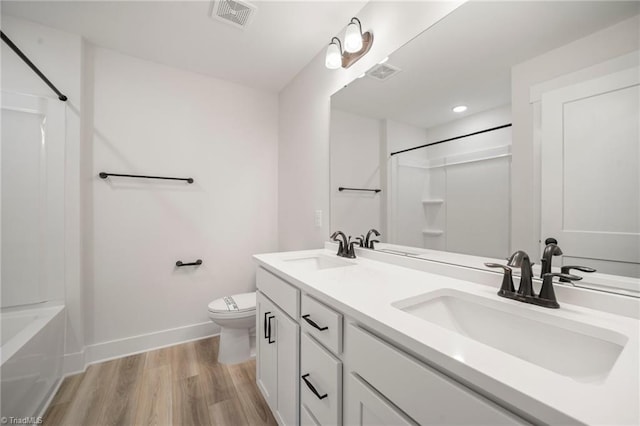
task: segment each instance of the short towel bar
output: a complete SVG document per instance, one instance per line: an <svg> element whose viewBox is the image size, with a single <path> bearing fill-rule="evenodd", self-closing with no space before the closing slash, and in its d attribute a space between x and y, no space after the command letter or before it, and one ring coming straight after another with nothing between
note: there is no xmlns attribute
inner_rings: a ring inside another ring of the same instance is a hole
<svg viewBox="0 0 640 426"><path fill-rule="evenodd" d="M180 260L176 262L176 266L178 267L189 266L197 266L202 264L204 262L200 259L198 259L194 262L190 263L184 263L181 261Z"/></svg>
<svg viewBox="0 0 640 426"><path fill-rule="evenodd" d="M373 189L359 188L339 187L338 190L342 192L343 191L363 191L374 192L376 193L381 192L381 189Z"/></svg>

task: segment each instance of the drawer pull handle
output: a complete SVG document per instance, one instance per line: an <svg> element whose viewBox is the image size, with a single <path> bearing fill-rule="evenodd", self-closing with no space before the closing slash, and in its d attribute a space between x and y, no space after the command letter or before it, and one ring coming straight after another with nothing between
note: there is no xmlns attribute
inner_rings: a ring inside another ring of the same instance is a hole
<svg viewBox="0 0 640 426"><path fill-rule="evenodd" d="M267 318L268 326L268 343L270 344L275 343L275 339L271 341L272 335L271 320L276 317L272 315Z"/></svg>
<svg viewBox="0 0 640 426"><path fill-rule="evenodd" d="M266 312L264 315L264 338L267 339L268 339L267 319L267 315L268 315L272 312Z"/></svg>
<svg viewBox="0 0 640 426"><path fill-rule="evenodd" d="M302 376L302 378L309 389L321 400L327 397L328 396L327 394L321 395L318 392L314 386L309 382L307 378L309 375L310 374L306 374Z"/></svg>
<svg viewBox="0 0 640 426"><path fill-rule="evenodd" d="M302 318L313 327L319 330L319 331L323 331L328 329L328 326L322 327L320 327L320 326L308 317L310 316L308 313L307 315L303 315Z"/></svg>

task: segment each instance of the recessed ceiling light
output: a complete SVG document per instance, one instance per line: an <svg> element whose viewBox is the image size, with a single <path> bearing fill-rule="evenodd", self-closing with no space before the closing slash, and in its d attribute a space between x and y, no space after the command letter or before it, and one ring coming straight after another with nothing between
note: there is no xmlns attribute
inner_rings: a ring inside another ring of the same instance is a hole
<svg viewBox="0 0 640 426"><path fill-rule="evenodd" d="M383 60L378 63L381 64L382 64L388 61L389 59L388 55L387 58L386 56Z"/></svg>
<svg viewBox="0 0 640 426"><path fill-rule="evenodd" d="M463 112L467 110L467 106L463 105L459 105L452 108L452 111L458 113L459 113Z"/></svg>

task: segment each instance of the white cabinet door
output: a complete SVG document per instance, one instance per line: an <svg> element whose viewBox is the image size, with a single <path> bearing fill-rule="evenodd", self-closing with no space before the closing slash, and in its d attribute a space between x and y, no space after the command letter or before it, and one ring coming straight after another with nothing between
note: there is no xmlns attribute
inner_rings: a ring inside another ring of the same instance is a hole
<svg viewBox="0 0 640 426"><path fill-rule="evenodd" d="M565 255L564 262L592 265L606 273L637 276L640 272L640 80L637 67L548 92L542 95L541 210L542 241L548 237L556 237Z"/></svg>
<svg viewBox="0 0 640 426"><path fill-rule="evenodd" d="M256 378L257 384L271 410L275 411L277 404L277 353L275 341L272 336L275 335L275 307L262 293L258 291L256 301L256 310L257 314L256 323L256 367L257 365Z"/></svg>
<svg viewBox="0 0 640 426"><path fill-rule="evenodd" d="M378 392L354 374L350 374L347 383L348 389L345 402L346 418L346 424L362 426L378 425L382 426L387 425L416 425L418 424L396 408Z"/></svg>
<svg viewBox="0 0 640 426"><path fill-rule="evenodd" d="M262 293L258 290L256 299L257 309L256 336L257 384L276 419L280 425L294 425L299 423L299 385L298 381L299 369L299 325L289 317Z"/></svg>
<svg viewBox="0 0 640 426"><path fill-rule="evenodd" d="M277 406L274 414L281 425L295 425L299 424L299 383L298 379L299 375L299 364L300 326L283 312L275 306L275 334L270 337L276 342L272 346L276 346L277 356Z"/></svg>

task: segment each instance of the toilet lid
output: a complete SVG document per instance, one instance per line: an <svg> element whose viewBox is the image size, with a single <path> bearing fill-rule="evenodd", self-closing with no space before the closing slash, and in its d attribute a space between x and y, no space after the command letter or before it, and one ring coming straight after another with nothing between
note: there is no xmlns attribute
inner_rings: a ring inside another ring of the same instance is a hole
<svg viewBox="0 0 640 426"><path fill-rule="evenodd" d="M244 293L220 298L213 301L208 305L208 310L212 312L240 312L252 310L255 310L256 306L256 295L255 291L250 293Z"/></svg>

